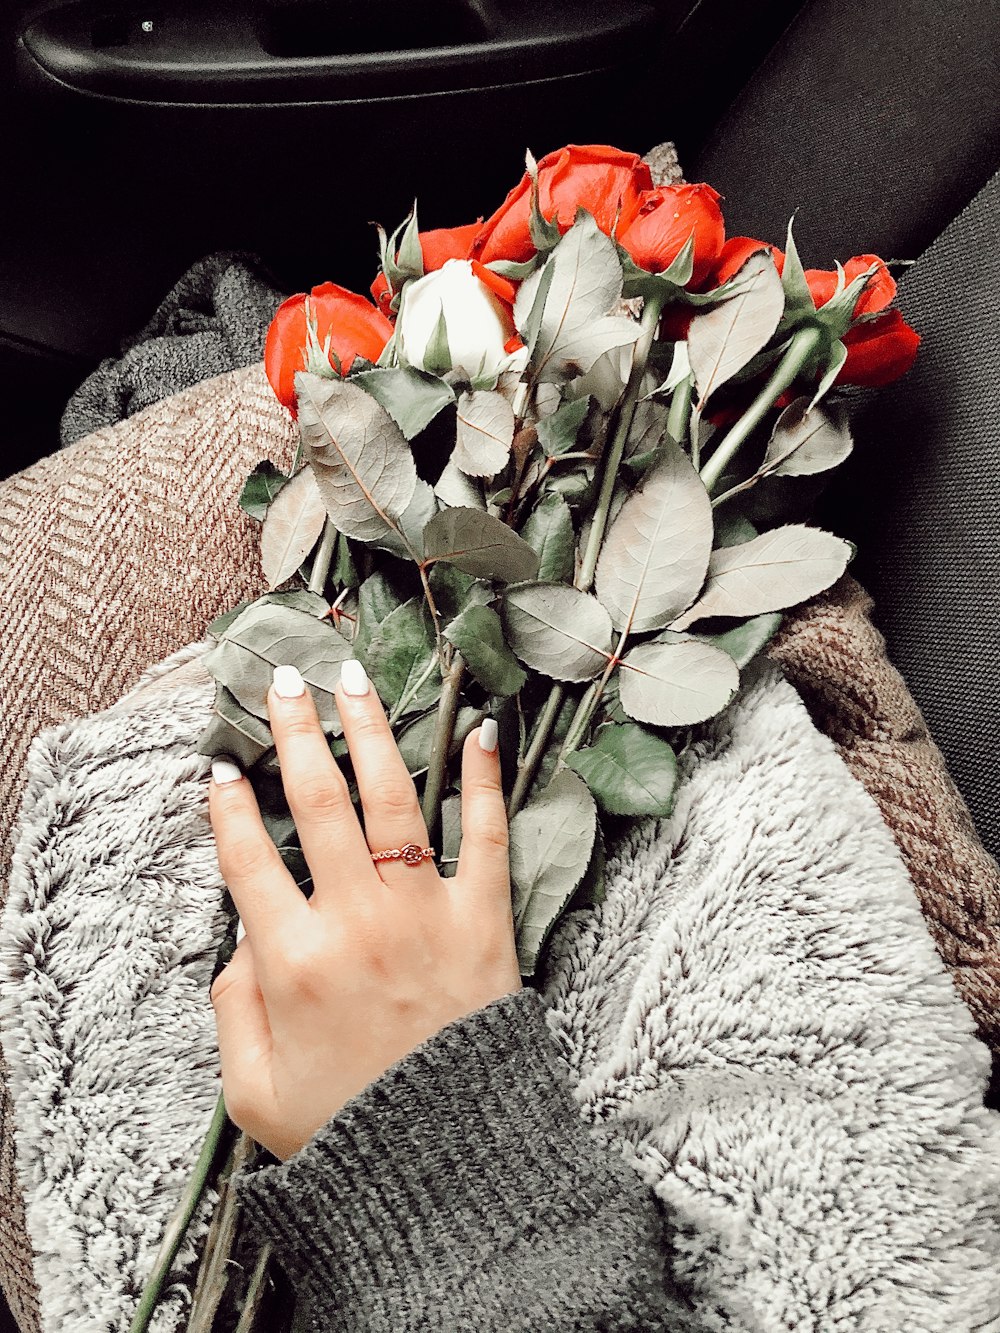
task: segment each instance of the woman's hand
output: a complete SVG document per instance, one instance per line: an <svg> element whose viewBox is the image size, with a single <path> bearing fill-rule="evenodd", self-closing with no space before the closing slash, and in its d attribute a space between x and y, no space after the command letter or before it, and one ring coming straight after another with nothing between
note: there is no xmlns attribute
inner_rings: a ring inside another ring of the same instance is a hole
<svg viewBox="0 0 1000 1333"><path fill-rule="evenodd" d="M440 1028L520 987L510 900L507 831L494 724L488 719L464 744L462 779L462 844L456 877L443 879L429 860L412 867L397 860L372 863L371 852L428 842L415 788L375 692L358 661L345 662L336 698L363 805L364 832L319 723L312 697L294 667L278 667L267 702L285 790L315 887L307 900L287 872L262 823L251 785L228 760L215 760L209 801L220 866L246 931L232 959L212 985L227 1111L234 1123L281 1160L296 1152L353 1096Z"/></svg>

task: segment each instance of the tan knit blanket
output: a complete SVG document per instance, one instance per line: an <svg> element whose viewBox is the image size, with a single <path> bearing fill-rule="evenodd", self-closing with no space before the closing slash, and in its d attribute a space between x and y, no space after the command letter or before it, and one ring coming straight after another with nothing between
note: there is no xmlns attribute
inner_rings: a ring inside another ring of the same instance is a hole
<svg viewBox="0 0 1000 1333"><path fill-rule="evenodd" d="M5 731L5 762L0 777L0 897L6 892L11 835L19 806L27 746L40 729L103 709L133 685L145 667L201 636L208 621L231 605L262 592L256 527L237 509L236 498L246 473L265 456L286 467L294 449L294 427L272 395L259 366L220 377L94 435L0 486L0 568L7 594L8 624L0 649L0 713ZM985 1040L996 1050L1000 1043L1000 871L979 845L967 813L902 681L885 659L882 641L867 619L868 599L849 579L791 620L772 652L801 691L818 725L835 739L852 771L874 797L903 854L934 938ZM5 1085L0 1090L0 1281L23 1333L38 1331L37 1292L12 1154L11 1111Z"/></svg>

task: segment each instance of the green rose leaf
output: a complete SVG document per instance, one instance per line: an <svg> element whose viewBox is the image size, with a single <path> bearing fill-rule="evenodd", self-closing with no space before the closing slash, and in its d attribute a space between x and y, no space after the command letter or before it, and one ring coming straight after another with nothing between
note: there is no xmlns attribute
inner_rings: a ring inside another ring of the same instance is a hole
<svg viewBox="0 0 1000 1333"><path fill-rule="evenodd" d="M770 252L763 251L752 254L740 271L741 285L737 293L710 309L697 312L692 319L687 341L689 358L700 402L705 401L764 348L777 329L784 305L784 294L780 277Z"/></svg>
<svg viewBox="0 0 1000 1333"><path fill-rule="evenodd" d="M416 466L411 451L398 426L380 404L354 381L326 380L301 371L295 377L300 427L304 452L313 469L328 514L339 531L349 537L370 543L397 529L399 520L412 499L417 482Z"/></svg>
<svg viewBox="0 0 1000 1333"><path fill-rule="evenodd" d="M575 537L571 511L562 496L553 492L545 495L524 524L521 535L537 554L539 562L537 579L544 582L561 582L570 580L574 571Z"/></svg>
<svg viewBox="0 0 1000 1333"><path fill-rule="evenodd" d="M263 601L252 604L224 630L217 644L202 660L217 682L225 685L243 709L265 722L268 718L266 698L275 666L288 663L297 667L310 689L326 731L338 734L341 730L332 693L340 677L340 663L354 655L352 647L333 627L331 623L292 607Z"/></svg>
<svg viewBox="0 0 1000 1333"><path fill-rule="evenodd" d="M388 531L383 537L373 540L372 545L385 550L402 559L423 558L423 534L427 525L438 511L437 499L433 489L424 479L418 477L410 503L398 520L397 528Z"/></svg>
<svg viewBox="0 0 1000 1333"><path fill-rule="evenodd" d="M648 471L651 464L658 459L663 444L667 436L668 410L653 398L648 397L638 402L628 436L623 460L632 471L641 475ZM679 342L678 347L685 346Z"/></svg>
<svg viewBox="0 0 1000 1333"><path fill-rule="evenodd" d="M226 628L236 620L252 603L248 601L243 601L235 607L219 616L208 626L207 633L217 638L222 636Z"/></svg>
<svg viewBox="0 0 1000 1333"><path fill-rule="evenodd" d="M781 613L770 613L754 617L721 634L709 637L705 641L729 654L741 669L750 663L776 634L783 620Z"/></svg>
<svg viewBox="0 0 1000 1333"><path fill-rule="evenodd" d="M671 727L692 725L714 716L729 703L739 686L739 670L731 655L716 647L698 640L672 636L672 641L644 643L631 648L620 665L620 703L629 718L656 726Z"/></svg>
<svg viewBox="0 0 1000 1333"><path fill-rule="evenodd" d="M611 652L612 624L607 611L595 597L563 583L526 583L506 591L502 604L502 618L507 641L518 657L532 669L557 680L582 681L591 679L606 668Z"/></svg>
<svg viewBox="0 0 1000 1333"><path fill-rule="evenodd" d="M512 407L501 393L491 392L478 388L476 392L461 394L456 417L455 447L450 461L466 475L473 477L492 477L504 467L511 454L515 421Z"/></svg>
<svg viewBox="0 0 1000 1333"><path fill-rule="evenodd" d="M242 708L232 693L221 684L217 683L212 718L199 740L198 753L212 756L229 755L238 760L245 770L251 768L274 743L269 727L265 723Z"/></svg>
<svg viewBox="0 0 1000 1333"><path fill-rule="evenodd" d="M485 606L494 600L494 591L489 583L474 579L454 566L442 562L431 567L428 579L442 624L447 624L470 605Z"/></svg>
<svg viewBox="0 0 1000 1333"><path fill-rule="evenodd" d="M437 709L433 708L404 724L395 735L398 747L411 775L416 778L426 772L438 715ZM449 755L453 757L458 754L467 736L482 720L483 714L480 710L469 707L461 707L457 715Z"/></svg>
<svg viewBox="0 0 1000 1333"><path fill-rule="evenodd" d="M525 685L527 676L504 639L502 624L496 612L487 606L471 605L461 612L445 629L445 636L463 656L473 677L492 695L499 697L513 695Z"/></svg>
<svg viewBox="0 0 1000 1333"><path fill-rule="evenodd" d="M563 770L510 821L510 854L514 920L520 970L525 978L534 974L543 946L589 866L597 828L597 809L584 781L568 770Z"/></svg>
<svg viewBox="0 0 1000 1333"><path fill-rule="evenodd" d="M295 475L280 491L266 512L261 535L261 564L269 586L272 590L293 575L319 540L326 521L326 509L312 470L308 466Z"/></svg>
<svg viewBox="0 0 1000 1333"><path fill-rule="evenodd" d="M676 757L668 742L633 723L609 725L599 729L592 746L577 751L567 756L566 763L585 780L601 809L610 815L631 816L665 816L671 813L676 785Z"/></svg>
<svg viewBox="0 0 1000 1333"><path fill-rule="evenodd" d="M464 473L473 477L492 477L505 466L509 458L515 430L515 416L510 402L500 393L493 391L464 392L458 400L456 442L451 461Z"/></svg>
<svg viewBox="0 0 1000 1333"><path fill-rule="evenodd" d="M241 508L253 519L263 521L268 507L289 479L286 474L282 472L269 460L263 460L248 477L241 491L238 502Z"/></svg>
<svg viewBox="0 0 1000 1333"><path fill-rule="evenodd" d="M342 533L338 533L336 540L330 574L335 586L343 588L357 588L360 582L360 576L351 549L349 541Z"/></svg>
<svg viewBox="0 0 1000 1333"><path fill-rule="evenodd" d="M559 382L587 372L606 351L635 343L640 330L637 321L608 313L622 295L623 273L614 242L600 231L593 217L581 209L573 225L552 252L544 268L520 286L514 309L515 322L531 353L531 365L538 382ZM536 332L532 311L537 309L534 298L543 294L545 281L548 287Z"/></svg>
<svg viewBox="0 0 1000 1333"><path fill-rule="evenodd" d="M355 641L358 646L369 641L377 629L402 603L405 599L398 596L388 578L380 571L375 571L361 585L358 592L358 618Z"/></svg>
<svg viewBox="0 0 1000 1333"><path fill-rule="evenodd" d="M583 878L564 912L592 909L604 901L606 888L606 852L603 834L599 822L595 832L595 840L590 862Z"/></svg>
<svg viewBox="0 0 1000 1333"><path fill-rule="evenodd" d="M683 450L671 441L665 441L663 460L648 473L640 488L626 500L606 536L597 565L595 587L598 599L610 614L615 629L641 632L666 626L695 599L704 582L710 559L714 529L711 502L700 477Z"/></svg>
<svg viewBox="0 0 1000 1333"><path fill-rule="evenodd" d="M357 383L383 407L398 426L407 440L411 440L421 433L440 412L455 401L454 391L443 379L411 367L393 367L366 371L352 377L352 383Z"/></svg>
<svg viewBox="0 0 1000 1333"><path fill-rule="evenodd" d="M839 466L851 454L853 442L846 420L840 415L835 416L820 406L810 408L808 397L799 397L781 413L774 428L761 469L770 475L799 476L816 474Z"/></svg>
<svg viewBox="0 0 1000 1333"><path fill-rule="evenodd" d="M555 412L539 421L537 428L539 444L548 456L557 456L574 448L580 428L588 414L592 400L588 395L578 399L564 402Z"/></svg>
<svg viewBox="0 0 1000 1333"><path fill-rule="evenodd" d="M714 551L709 564L708 579L700 599L672 624L672 628L681 630L701 619L712 616L730 616L744 618L791 607L825 590L844 573L853 551L851 544L829 533L802 525L788 525L764 533L745 543Z"/></svg>
<svg viewBox="0 0 1000 1333"><path fill-rule="evenodd" d="M538 566L538 557L530 546L500 520L477 509L454 507L443 510L426 527L423 534L425 561L447 561L475 577L495 579L504 582L518 582L536 577Z"/></svg>
<svg viewBox="0 0 1000 1333"><path fill-rule="evenodd" d="M435 494L443 504L450 507L467 508L486 510L486 504L481 486L478 481L461 471L453 461L448 460L434 488Z"/></svg>
<svg viewBox="0 0 1000 1333"><path fill-rule="evenodd" d="M438 664L434 629L428 609L422 599L412 598L391 612L380 624L364 647L362 660L383 703L395 718L427 708L437 700L441 689L441 678Z"/></svg>

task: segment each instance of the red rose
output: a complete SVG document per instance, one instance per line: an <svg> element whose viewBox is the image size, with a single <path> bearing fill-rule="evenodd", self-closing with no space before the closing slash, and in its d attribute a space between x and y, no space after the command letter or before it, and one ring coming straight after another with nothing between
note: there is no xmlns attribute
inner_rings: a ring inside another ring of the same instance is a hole
<svg viewBox="0 0 1000 1333"><path fill-rule="evenodd" d="M904 375L912 366L921 340L915 330L907 324L898 310L892 309L871 320L856 323L848 330L843 339L848 351L847 359L835 383L877 387L887 385Z"/></svg>
<svg viewBox="0 0 1000 1333"><path fill-rule="evenodd" d="M694 264L690 285L696 288L710 275L717 261L725 239L724 221L718 204L719 194L707 184L665 186L645 191L633 209L623 212L617 233L619 241L639 267L654 273L665 271L690 238L694 238Z"/></svg>
<svg viewBox="0 0 1000 1333"><path fill-rule="evenodd" d="M712 274L712 285L720 286L734 276L742 267L753 253L763 250L770 250L780 275L783 271L785 257L784 252L769 243L747 237L734 237L727 241L722 247Z"/></svg>
<svg viewBox="0 0 1000 1333"><path fill-rule="evenodd" d="M418 233L425 273L438 270L450 259L463 259L469 257L472 243L481 228L482 219L474 223L452 228L444 228ZM370 288L373 297L380 309L387 317L392 317L389 308L392 297L388 282L381 269Z"/></svg>
<svg viewBox="0 0 1000 1333"><path fill-rule="evenodd" d="M853 317L880 312L890 304L896 295L896 284L883 261L876 255L863 255L851 258L843 267L846 285L876 265L878 269L863 290L855 306ZM827 303L837 293L838 275L836 271L810 269L805 271L805 278L817 310Z"/></svg>
<svg viewBox="0 0 1000 1333"><path fill-rule="evenodd" d="M312 289L309 299L321 347L330 334L330 348L340 361L342 371L346 374L358 354L374 363L381 354L393 331L393 324L362 296L331 283L326 283ZM280 305L267 332L264 357L266 374L280 402L296 414L295 373L304 369L307 338L306 293L298 293Z"/></svg>
<svg viewBox="0 0 1000 1333"><path fill-rule="evenodd" d="M846 285L875 266L876 272L862 291L854 307L853 316L855 321L842 338L849 354L837 378L835 383L877 387L888 384L899 378L912 367L921 338L905 321L898 310L886 310L896 295L896 284L883 261L875 254L852 257L843 267ZM837 271L807 270L805 276L814 303L818 310L836 294L838 281ZM860 320L865 315L879 315L874 319Z"/></svg>
<svg viewBox="0 0 1000 1333"><path fill-rule="evenodd" d="M619 215L635 213L642 192L651 189L653 182L648 168L637 155L602 145L570 145L542 158L538 165L539 203L542 214L549 220L555 220L563 234L572 226L578 208L583 208L593 215L600 229L609 235ZM529 231L531 180L527 172L501 206L486 222L475 239L470 255L485 264L495 260L519 262L529 259L536 252Z"/></svg>
<svg viewBox="0 0 1000 1333"><path fill-rule="evenodd" d="M482 227L482 219L478 218L476 222L453 228L438 229L420 233L419 237L425 272L435 271L441 268L447 260L469 258L473 242Z"/></svg>

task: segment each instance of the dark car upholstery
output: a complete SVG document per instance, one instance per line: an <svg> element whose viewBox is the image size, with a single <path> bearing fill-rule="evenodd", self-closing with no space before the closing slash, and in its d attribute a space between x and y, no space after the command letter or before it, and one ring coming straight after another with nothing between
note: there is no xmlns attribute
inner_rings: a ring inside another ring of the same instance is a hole
<svg viewBox="0 0 1000 1333"><path fill-rule="evenodd" d="M701 151L685 164L689 175L712 181L725 195L730 234L755 234L780 243L788 217L798 208L795 236L807 264L826 268L860 250L918 262L900 281L900 306L925 340L913 372L890 389L862 397L855 414L857 449L826 498L821 514L860 545L854 572L872 594L891 657L907 679L992 855L1000 855L1000 762L996 738L1000 729L1000 320L1000 180L1000 8L991 0L942 7L933 0L813 0L798 16Z"/></svg>

